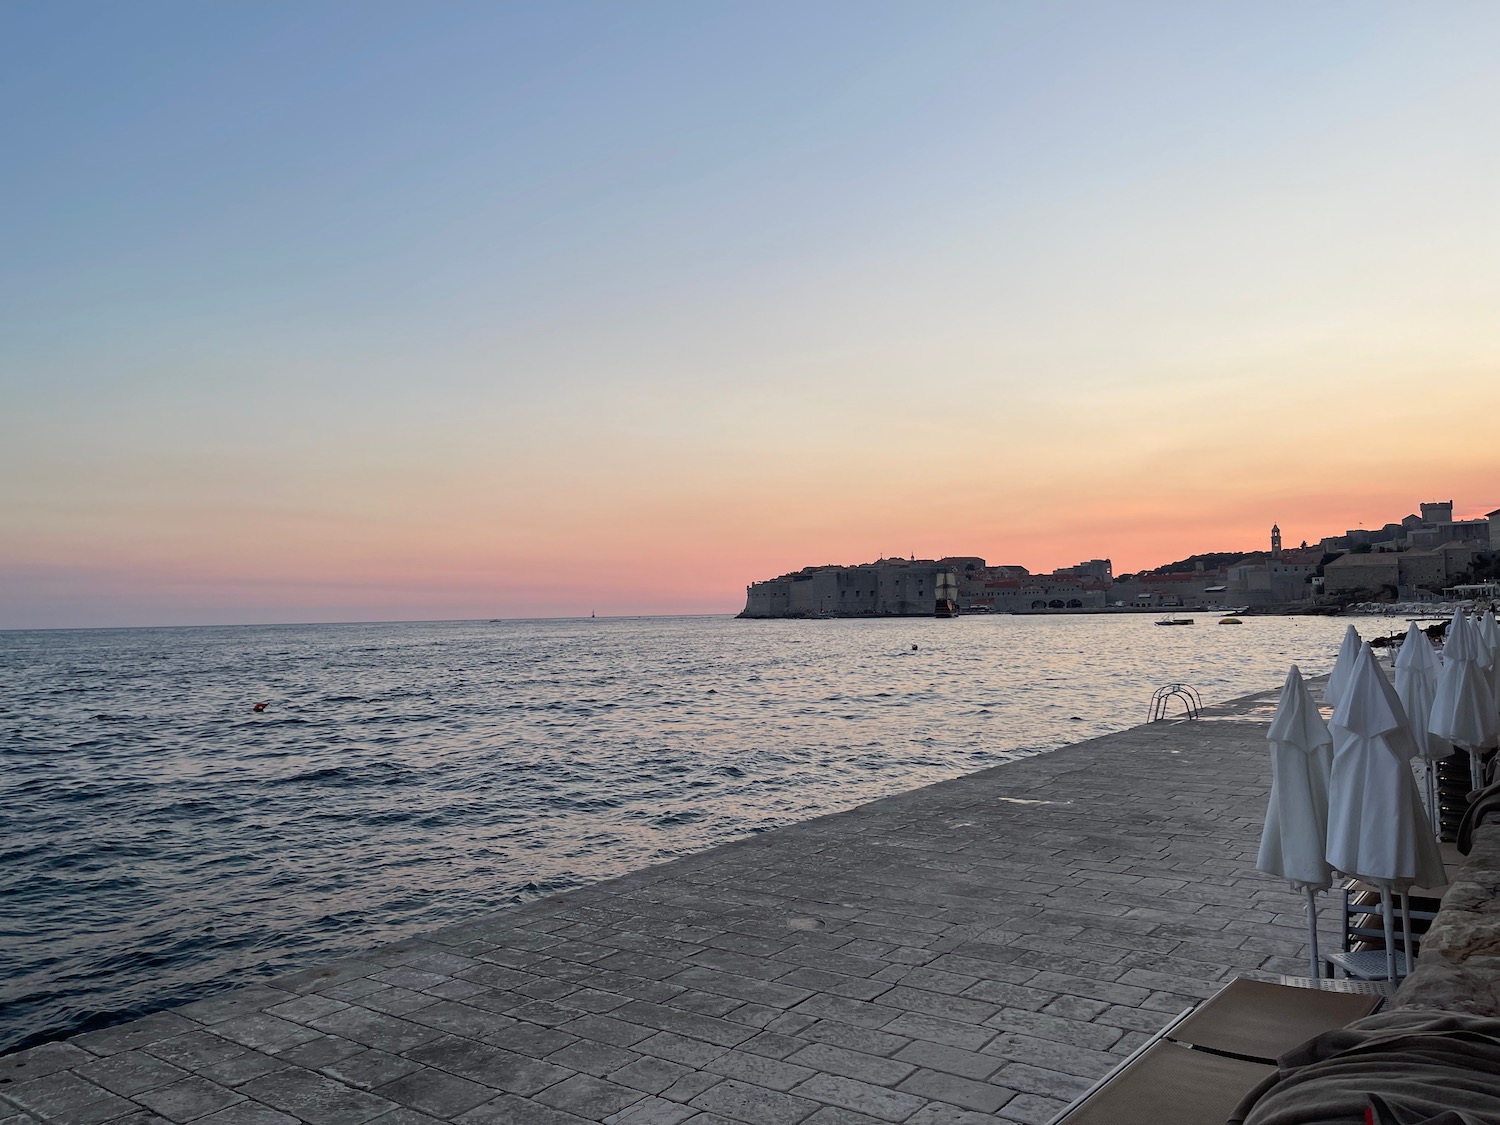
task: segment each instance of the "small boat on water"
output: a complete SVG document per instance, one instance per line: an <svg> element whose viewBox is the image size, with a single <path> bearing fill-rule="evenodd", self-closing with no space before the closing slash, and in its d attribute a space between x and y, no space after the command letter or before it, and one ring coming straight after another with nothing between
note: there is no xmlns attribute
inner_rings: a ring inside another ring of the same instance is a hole
<svg viewBox="0 0 1500 1125"><path fill-rule="evenodd" d="M1236 625L1243 624L1243 620L1236 616L1225 616L1218 621L1218 624L1223 625Z"/></svg>
<svg viewBox="0 0 1500 1125"><path fill-rule="evenodd" d="M1171 626L1192 625L1195 623L1193 618L1175 618L1170 617L1158 620L1155 624L1161 626Z"/></svg>

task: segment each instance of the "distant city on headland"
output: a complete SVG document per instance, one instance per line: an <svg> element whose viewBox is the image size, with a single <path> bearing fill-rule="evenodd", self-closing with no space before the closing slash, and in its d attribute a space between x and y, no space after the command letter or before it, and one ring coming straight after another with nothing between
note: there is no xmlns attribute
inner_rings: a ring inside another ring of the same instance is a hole
<svg viewBox="0 0 1500 1125"><path fill-rule="evenodd" d="M1287 549L1278 526L1272 526L1268 551L1203 553L1147 571L1115 576L1110 558L1094 559L1035 576L1021 565L992 565L978 556L951 556L933 560L892 557L855 565L817 565L749 585L743 618L917 616L995 613L1115 612L1169 608L1230 609L1301 613L1334 612L1358 602L1435 601L1448 597L1500 597L1500 508L1481 518L1454 520L1452 501L1421 503L1419 512L1374 530L1356 529Z"/></svg>

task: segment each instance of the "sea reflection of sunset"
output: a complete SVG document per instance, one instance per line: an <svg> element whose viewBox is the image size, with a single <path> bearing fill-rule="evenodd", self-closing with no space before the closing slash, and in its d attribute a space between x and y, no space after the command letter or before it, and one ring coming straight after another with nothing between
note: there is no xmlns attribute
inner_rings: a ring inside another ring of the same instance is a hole
<svg viewBox="0 0 1500 1125"><path fill-rule="evenodd" d="M1252 618L1241 629L1160 630L1147 616L745 622L722 617L0 633L0 694L9 707L0 741L0 799L8 829L0 843L0 896L9 904L0 962L0 1048L348 952L507 903L599 879L756 831L821 814L1140 722L1154 686L1182 679L1214 701L1274 685L1294 660L1313 673L1330 664L1345 623L1321 618Z"/></svg>

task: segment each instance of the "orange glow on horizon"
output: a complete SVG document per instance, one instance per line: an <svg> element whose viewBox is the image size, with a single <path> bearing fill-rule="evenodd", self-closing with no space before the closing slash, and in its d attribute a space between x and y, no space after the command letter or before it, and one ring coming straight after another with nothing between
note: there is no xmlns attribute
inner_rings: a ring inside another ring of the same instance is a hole
<svg viewBox="0 0 1500 1125"><path fill-rule="evenodd" d="M0 273L0 626L738 611L746 584L814 564L971 554L1041 572L1102 556L1125 574L1205 551L1261 551L1275 522L1290 544L1400 519L1423 501L1451 499L1470 516L1500 507L1500 231L1491 154L1500 149L1500 73L1491 57L1500 8L1394 6L1357 21L1341 8L1101 6L1085 21L1056 6L888 7L854 34L837 6L696 5L677 12L596 4L589 19L543 5L476 5L436 21L391 10L379 19L325 12L336 59L302 48L301 11L277 5L103 14L81 24L43 4L12 18L14 84L34 111L0 123L19 174L5 181L13 223ZM275 97L244 84L276 72Z"/></svg>

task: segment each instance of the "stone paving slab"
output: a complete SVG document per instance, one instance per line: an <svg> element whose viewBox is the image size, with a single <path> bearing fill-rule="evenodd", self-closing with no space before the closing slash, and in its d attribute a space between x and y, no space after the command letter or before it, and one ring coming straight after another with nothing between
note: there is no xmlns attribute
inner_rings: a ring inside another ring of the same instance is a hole
<svg viewBox="0 0 1500 1125"><path fill-rule="evenodd" d="M0 1125L434 1125L721 1125L965 1125L1043 1122L1167 1021L1241 972L1301 973L1306 965L1301 898L1253 868L1270 775L1264 733L1276 692L1209 709L1204 720L1142 726L786 828L135 1021L0 1058Z"/></svg>

